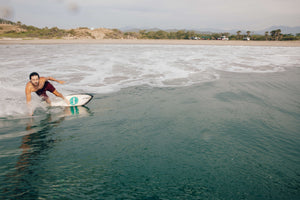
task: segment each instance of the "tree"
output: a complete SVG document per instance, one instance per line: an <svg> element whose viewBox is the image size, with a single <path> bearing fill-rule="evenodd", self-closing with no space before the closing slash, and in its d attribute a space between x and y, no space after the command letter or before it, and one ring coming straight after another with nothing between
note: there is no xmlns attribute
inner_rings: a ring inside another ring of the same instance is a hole
<svg viewBox="0 0 300 200"><path fill-rule="evenodd" d="M275 40L276 35L276 31L274 30L273 29L270 33L271 35L271 39L274 40Z"/></svg>
<svg viewBox="0 0 300 200"><path fill-rule="evenodd" d="M184 30L180 30L176 32L176 39L184 39L185 37L185 31Z"/></svg>
<svg viewBox="0 0 300 200"><path fill-rule="evenodd" d="M247 31L246 34L247 32L247 37L250 37L251 31Z"/></svg>
<svg viewBox="0 0 300 200"><path fill-rule="evenodd" d="M240 40L240 37L241 31L237 31L237 39Z"/></svg>
<svg viewBox="0 0 300 200"><path fill-rule="evenodd" d="M168 37L168 33L164 31L160 30L156 32L154 36L154 39L167 39Z"/></svg>
<svg viewBox="0 0 300 200"><path fill-rule="evenodd" d="M282 35L281 33L281 29L277 29L276 32L276 39L277 41L281 39Z"/></svg>
<svg viewBox="0 0 300 200"><path fill-rule="evenodd" d="M170 32L168 35L168 39L176 39L176 33L174 32Z"/></svg>
<svg viewBox="0 0 300 200"><path fill-rule="evenodd" d="M196 34L195 31L187 31L185 34L184 40L185 39L189 39L193 37L195 37Z"/></svg>
<svg viewBox="0 0 300 200"><path fill-rule="evenodd" d="M216 39L215 40L221 37L221 34L219 33L213 33L212 35L212 39Z"/></svg>
<svg viewBox="0 0 300 200"><path fill-rule="evenodd" d="M140 30L139 33L141 39L143 39L147 38L146 35L146 30Z"/></svg>
<svg viewBox="0 0 300 200"><path fill-rule="evenodd" d="M228 38L230 34L231 33L226 32L224 33L222 33L222 35L227 37Z"/></svg>
<svg viewBox="0 0 300 200"><path fill-rule="evenodd" d="M267 41L269 36L269 32L267 30L265 33L266 42Z"/></svg>
<svg viewBox="0 0 300 200"><path fill-rule="evenodd" d="M278 41L280 39L281 39L282 36L281 31L280 29L276 29L278 30L273 30L271 31L271 35L272 39Z"/></svg>

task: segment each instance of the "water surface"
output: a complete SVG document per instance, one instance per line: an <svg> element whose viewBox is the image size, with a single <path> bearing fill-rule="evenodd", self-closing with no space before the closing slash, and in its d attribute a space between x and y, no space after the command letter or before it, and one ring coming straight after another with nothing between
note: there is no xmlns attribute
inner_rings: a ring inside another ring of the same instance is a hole
<svg viewBox="0 0 300 200"><path fill-rule="evenodd" d="M0 183L1 198L6 199L169 199L295 199L299 198L300 170L300 91L299 48L259 47L248 47L119 45L13 45L0 47L5 56L1 56L1 77L2 106L0 124ZM27 80L27 74L35 70L45 75L70 80L67 85L54 85L64 93L85 92L94 93L94 98L86 107L64 108L49 108L42 104L38 98L34 99L36 109L34 117L27 117L24 99L24 86Z"/></svg>

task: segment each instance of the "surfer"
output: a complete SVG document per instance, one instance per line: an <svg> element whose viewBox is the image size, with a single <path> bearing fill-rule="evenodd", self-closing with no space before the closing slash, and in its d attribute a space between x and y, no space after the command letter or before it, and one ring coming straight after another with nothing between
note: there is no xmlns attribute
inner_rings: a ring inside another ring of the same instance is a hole
<svg viewBox="0 0 300 200"><path fill-rule="evenodd" d="M47 102L47 103L51 105L51 102L47 94L46 95L46 91L49 91L55 95L61 98L69 105L69 101L60 93L56 90L54 86L49 82L47 81L55 81L61 84L63 84L66 82L64 81L60 81L51 77L40 77L38 73L36 72L32 72L29 76L30 81L27 84L25 90L26 95L26 99L28 107L31 112L31 116L33 113L33 112L31 108L31 94L32 92L36 92L37 95L43 97L41 98Z"/></svg>

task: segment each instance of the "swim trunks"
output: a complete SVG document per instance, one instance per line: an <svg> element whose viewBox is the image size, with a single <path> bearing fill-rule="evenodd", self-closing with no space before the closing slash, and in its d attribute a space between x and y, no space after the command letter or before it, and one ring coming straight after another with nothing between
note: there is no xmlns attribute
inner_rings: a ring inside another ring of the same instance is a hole
<svg viewBox="0 0 300 200"><path fill-rule="evenodd" d="M42 96L44 99L49 97L47 95L46 92L46 91L50 91L52 93L56 90L54 86L50 83L47 81L46 81L43 88L37 91L36 92L37 95Z"/></svg>

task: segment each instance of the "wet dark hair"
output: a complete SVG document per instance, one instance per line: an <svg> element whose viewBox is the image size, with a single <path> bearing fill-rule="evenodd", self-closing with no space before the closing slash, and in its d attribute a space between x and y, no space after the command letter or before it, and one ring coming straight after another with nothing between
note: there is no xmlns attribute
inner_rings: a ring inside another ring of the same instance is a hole
<svg viewBox="0 0 300 200"><path fill-rule="evenodd" d="M31 77L34 76L38 76L38 78L40 78L39 74L36 72L32 72L29 76L30 81L31 79Z"/></svg>

